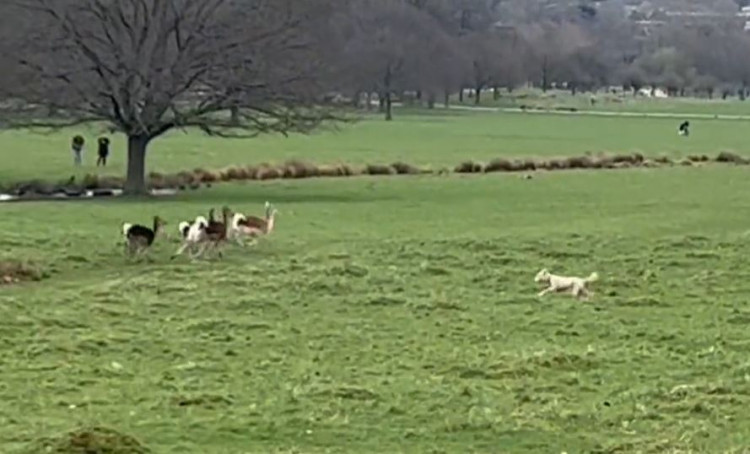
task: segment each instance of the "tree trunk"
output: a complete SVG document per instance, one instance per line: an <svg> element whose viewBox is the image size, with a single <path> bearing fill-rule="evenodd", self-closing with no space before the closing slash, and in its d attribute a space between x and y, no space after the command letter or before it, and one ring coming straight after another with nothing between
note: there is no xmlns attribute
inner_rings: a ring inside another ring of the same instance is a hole
<svg viewBox="0 0 750 454"><path fill-rule="evenodd" d="M450 93L448 89L444 90L444 96L443 101L445 109L450 107Z"/></svg>
<svg viewBox="0 0 750 454"><path fill-rule="evenodd" d="M500 98L500 91L498 87L499 86L494 86L493 89L493 97L494 101L498 101Z"/></svg>
<svg viewBox="0 0 750 454"><path fill-rule="evenodd" d="M365 98L366 105L366 109L367 111L371 111L372 109L372 92L368 90L366 94L366 100Z"/></svg>
<svg viewBox="0 0 750 454"><path fill-rule="evenodd" d="M237 106L232 106L230 109L231 120L231 124L236 126L240 125L240 116L239 107Z"/></svg>
<svg viewBox="0 0 750 454"><path fill-rule="evenodd" d="M391 86L392 78L392 71L390 65L388 67L383 80L384 84L385 106L385 121L392 121L392 90Z"/></svg>
<svg viewBox="0 0 750 454"><path fill-rule="evenodd" d="M379 112L381 113L385 112L385 94L381 92L379 95Z"/></svg>
<svg viewBox="0 0 750 454"><path fill-rule="evenodd" d="M463 86L462 86L459 91L459 103L463 103L464 101L464 90Z"/></svg>
<svg viewBox="0 0 750 454"><path fill-rule="evenodd" d="M124 192L129 195L142 195L147 194L145 160L147 148L150 141L149 137L145 135L128 136L128 150L127 173Z"/></svg>
<svg viewBox="0 0 750 454"><path fill-rule="evenodd" d="M482 88L481 86L477 86L475 89L475 97L474 101L475 105L479 105L481 100L481 94Z"/></svg>
<svg viewBox="0 0 750 454"><path fill-rule="evenodd" d="M393 119L392 114L392 102L391 93L389 90L385 95L385 119L386 121L390 121Z"/></svg>

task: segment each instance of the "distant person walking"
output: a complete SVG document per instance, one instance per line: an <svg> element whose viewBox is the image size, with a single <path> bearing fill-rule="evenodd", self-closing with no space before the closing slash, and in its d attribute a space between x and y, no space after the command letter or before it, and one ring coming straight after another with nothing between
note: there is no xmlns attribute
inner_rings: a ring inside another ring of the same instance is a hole
<svg viewBox="0 0 750 454"><path fill-rule="evenodd" d="M85 139L81 135L77 135L73 137L71 147L73 152L74 158L74 165L80 166L82 162L82 156L83 150L85 143Z"/></svg>
<svg viewBox="0 0 750 454"><path fill-rule="evenodd" d="M690 125L689 121L685 121L679 125L678 131L679 135L684 136L689 136L689 129Z"/></svg>
<svg viewBox="0 0 750 454"><path fill-rule="evenodd" d="M98 140L98 152L97 167L101 165L102 166L106 166L109 153L109 148L110 140L106 137L100 137Z"/></svg>

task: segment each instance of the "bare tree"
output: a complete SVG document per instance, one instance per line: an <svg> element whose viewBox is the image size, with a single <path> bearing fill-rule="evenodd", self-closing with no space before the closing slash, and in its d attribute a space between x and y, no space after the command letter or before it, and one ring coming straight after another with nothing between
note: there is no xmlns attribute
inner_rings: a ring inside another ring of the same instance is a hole
<svg viewBox="0 0 750 454"><path fill-rule="evenodd" d="M436 58L451 47L434 18L404 0L353 0L343 13L342 40L346 43L343 55L351 85L356 85L355 89L376 90L380 96L386 120L392 120L392 99L394 93L406 90L418 89L420 74L436 70Z"/></svg>
<svg viewBox="0 0 750 454"><path fill-rule="evenodd" d="M303 0L13 0L16 17L23 17L26 27L20 27L13 44L15 59L26 83L7 86L5 97L22 101L26 109L10 111L14 126L60 126L105 121L114 130L124 133L128 140L127 193L145 193L145 161L148 144L154 139L174 128L199 128L210 135L253 136L261 133L307 131L331 116L314 105L315 95L320 94L316 78L319 61L310 28L313 13L325 2L310 5ZM66 117L39 122L37 111L28 108L41 105L59 109ZM234 113L234 122L226 112L231 109Z"/></svg>

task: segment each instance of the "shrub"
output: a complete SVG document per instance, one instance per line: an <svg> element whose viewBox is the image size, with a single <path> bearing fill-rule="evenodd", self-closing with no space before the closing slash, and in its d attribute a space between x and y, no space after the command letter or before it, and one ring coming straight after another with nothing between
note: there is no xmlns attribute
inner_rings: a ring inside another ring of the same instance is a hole
<svg viewBox="0 0 750 454"><path fill-rule="evenodd" d="M717 162L739 164L746 164L749 162L745 158L733 152L729 151L722 151L717 155L716 160Z"/></svg>
<svg viewBox="0 0 750 454"><path fill-rule="evenodd" d="M195 179L203 183L211 183L219 181L220 177L218 174L209 171L202 168L196 168L193 172Z"/></svg>
<svg viewBox="0 0 750 454"><path fill-rule="evenodd" d="M513 161L513 171L535 171L538 166L537 162L533 159L528 158L523 160Z"/></svg>
<svg viewBox="0 0 750 454"><path fill-rule="evenodd" d="M318 167L317 172L319 176L326 177L338 177L342 176L341 174L341 170L339 166L331 165L324 165Z"/></svg>
<svg viewBox="0 0 750 454"><path fill-rule="evenodd" d="M402 175L413 175L423 173L418 167L402 162L394 162L391 166L397 174Z"/></svg>
<svg viewBox="0 0 750 454"><path fill-rule="evenodd" d="M86 174L82 181L82 185L84 189L91 190L100 188L99 181L99 177L94 174Z"/></svg>
<svg viewBox="0 0 750 454"><path fill-rule="evenodd" d="M120 189L124 188L125 184L125 178L117 176L103 176L99 178L99 188L110 189Z"/></svg>
<svg viewBox="0 0 750 454"><path fill-rule="evenodd" d="M510 160L503 158L497 158L490 161L483 169L485 173L498 172L508 172L513 170L513 164Z"/></svg>
<svg viewBox="0 0 750 454"><path fill-rule="evenodd" d="M479 173L483 171L483 167L482 164L472 161L464 161L457 166L454 170L457 173Z"/></svg>
<svg viewBox="0 0 750 454"><path fill-rule="evenodd" d="M391 175L396 174L396 169L390 166L386 165L372 164L368 164L365 168L364 173L368 175Z"/></svg>
<svg viewBox="0 0 750 454"><path fill-rule="evenodd" d="M562 170L568 168L568 164L567 160L563 159L550 159L545 161L540 164L541 168L548 170Z"/></svg>
<svg viewBox="0 0 750 454"><path fill-rule="evenodd" d="M661 155L663 156L656 157L654 160L657 164L668 165L673 165L674 163L672 159L667 156Z"/></svg>
<svg viewBox="0 0 750 454"><path fill-rule="evenodd" d="M267 166L269 165L265 165L258 168L255 175L255 179L261 180L265 180L278 179L283 177L282 171L275 167Z"/></svg>
<svg viewBox="0 0 750 454"><path fill-rule="evenodd" d="M309 163L297 160L289 160L282 166L282 170L284 178L308 178L318 176L318 171L317 167Z"/></svg>
<svg viewBox="0 0 750 454"><path fill-rule="evenodd" d="M580 156L576 157L571 157L566 160L568 168L573 169L588 169L594 167L594 162L590 157L586 156Z"/></svg>

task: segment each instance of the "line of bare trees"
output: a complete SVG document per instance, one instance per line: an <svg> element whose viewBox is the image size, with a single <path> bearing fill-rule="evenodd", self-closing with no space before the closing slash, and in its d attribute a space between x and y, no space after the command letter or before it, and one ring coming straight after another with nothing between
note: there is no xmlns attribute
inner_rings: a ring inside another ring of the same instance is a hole
<svg viewBox="0 0 750 454"><path fill-rule="evenodd" d="M246 136L267 133L304 132L344 117L328 103L332 94L341 94L358 103L376 94L386 118L391 119L393 98L408 92L427 106L450 101L452 95L471 89L478 104L486 89L511 90L529 83L542 88L562 85L575 92L617 85L635 92L645 86L659 86L674 95L739 96L744 99L750 89L750 33L743 31L744 19L737 16L742 0L663 0L657 10L636 0L8 0L0 3L0 120L5 125L58 127L99 121L128 136L128 193L145 192L146 156L149 142L173 129L198 128L211 135Z"/></svg>

